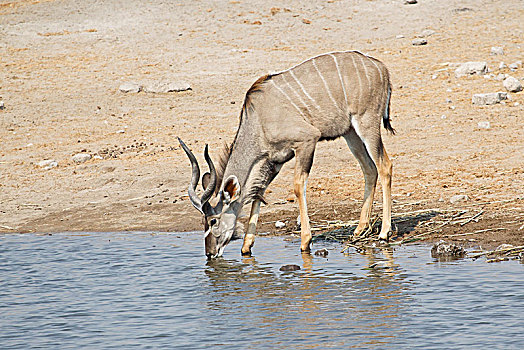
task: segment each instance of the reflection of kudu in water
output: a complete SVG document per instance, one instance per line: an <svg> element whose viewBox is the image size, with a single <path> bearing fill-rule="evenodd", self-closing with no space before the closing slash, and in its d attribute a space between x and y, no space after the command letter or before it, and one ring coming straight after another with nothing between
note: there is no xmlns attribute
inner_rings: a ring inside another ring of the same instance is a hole
<svg viewBox="0 0 524 350"><path fill-rule="evenodd" d="M362 341L362 345L373 339L381 339L385 344L400 331L404 331L401 316L409 300L408 285L399 275L402 269L390 268L394 266L393 257L390 250L381 250L386 258L386 268L371 269L362 274L362 268L351 263L344 267L344 261L335 269L325 270L321 269L323 258L315 257L308 253L302 253L302 269L294 272L278 272L278 266L259 263L255 257L244 257L241 262L222 259L212 259L207 262L205 273L209 280L203 291L206 295L208 310L220 310L220 317L256 328L262 333L274 334L280 340L284 337L296 337L298 332L312 338L326 338L326 330L331 330L339 336L343 336L339 329L349 326L355 334L362 334L361 340L351 338L355 342ZM378 259L371 250L364 253L368 261L364 267L372 266ZM352 262L357 261L359 266L363 261L361 256L354 254L347 257ZM263 337L257 341L264 341Z"/></svg>
<svg viewBox="0 0 524 350"><path fill-rule="evenodd" d="M291 69L259 78L247 92L240 117L240 123L233 144L225 150L216 171L206 148L204 155L211 171L201 178L205 190L201 198L196 195L195 190L201 174L195 157L185 144L179 139L182 146L191 161L193 171L189 193L192 204L205 215L206 251L208 257L219 257L235 232L237 219L244 204L252 203L248 226L241 254L250 255L260 208L266 188L278 173L283 164L295 157L294 191L299 204L301 231L301 250L309 251L312 238L306 204L306 185L317 142L344 137L350 149L359 162L365 177L364 201L359 224L354 234L360 234L369 223L376 183L379 174L383 185L383 222L379 238L387 240L391 225L391 187L392 165L386 153L382 142L380 128L382 119L385 128L393 133L389 117L391 89L388 70L380 61L355 51L324 54L307 60ZM216 205L212 206L208 201L216 194Z"/></svg>

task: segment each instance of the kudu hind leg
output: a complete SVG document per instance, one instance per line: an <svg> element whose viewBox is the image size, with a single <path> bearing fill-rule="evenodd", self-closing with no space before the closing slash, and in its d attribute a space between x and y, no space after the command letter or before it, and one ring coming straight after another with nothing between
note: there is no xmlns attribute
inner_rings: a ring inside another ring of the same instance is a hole
<svg viewBox="0 0 524 350"><path fill-rule="evenodd" d="M378 177L377 167L367 151L363 142L353 129L351 129L350 133L344 137L352 153L358 161L364 175L365 183L364 198L359 223L353 234L355 235L359 235L367 229L370 221L376 184Z"/></svg>
<svg viewBox="0 0 524 350"><path fill-rule="evenodd" d="M379 157L378 165L378 169L382 186L383 196L383 213L382 226L379 238L384 240L388 240L391 227L391 209L392 205L391 194L392 172L392 163L387 154L381 142L381 157Z"/></svg>
<svg viewBox="0 0 524 350"><path fill-rule="evenodd" d="M391 227L391 191L392 169L392 164L384 148L380 135L358 135L353 128L346 140L356 158L359 160L366 179L366 186L364 198L364 203L359 224L355 233L360 233L359 229L364 229L369 222L373 202L373 198L377 177L377 172L380 177L383 193L383 213L382 226L379 238L384 240L388 240ZM373 172L373 176L371 177L368 185L368 172ZM361 220L364 216L367 222ZM366 194L371 191L369 197Z"/></svg>

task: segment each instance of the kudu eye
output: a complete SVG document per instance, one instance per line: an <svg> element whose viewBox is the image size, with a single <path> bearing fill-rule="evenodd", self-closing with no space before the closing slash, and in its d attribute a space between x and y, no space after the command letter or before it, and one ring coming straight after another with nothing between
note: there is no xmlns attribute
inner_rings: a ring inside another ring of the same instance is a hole
<svg viewBox="0 0 524 350"><path fill-rule="evenodd" d="M210 226L214 226L217 222L217 220L213 218L213 219L210 220Z"/></svg>

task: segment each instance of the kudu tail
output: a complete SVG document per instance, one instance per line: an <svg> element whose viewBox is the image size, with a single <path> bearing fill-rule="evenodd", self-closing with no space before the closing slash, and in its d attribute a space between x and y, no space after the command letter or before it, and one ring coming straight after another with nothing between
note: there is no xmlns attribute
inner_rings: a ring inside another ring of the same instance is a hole
<svg viewBox="0 0 524 350"><path fill-rule="evenodd" d="M383 120L384 128L392 134L394 135L396 133L395 129L391 126L390 119L390 103L391 91L391 87L388 87L388 93L386 107L383 116Z"/></svg>

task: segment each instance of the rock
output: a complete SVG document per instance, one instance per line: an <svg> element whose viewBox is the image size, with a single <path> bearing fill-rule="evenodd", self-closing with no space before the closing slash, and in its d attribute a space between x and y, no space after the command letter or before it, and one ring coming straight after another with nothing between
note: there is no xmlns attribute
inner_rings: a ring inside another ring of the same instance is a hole
<svg viewBox="0 0 524 350"><path fill-rule="evenodd" d="M116 167L112 166L105 166L100 169L100 171L103 173L110 173L114 171L115 171Z"/></svg>
<svg viewBox="0 0 524 350"><path fill-rule="evenodd" d="M283 222L281 221L277 221L275 222L275 226L277 229L281 229L285 227L287 225Z"/></svg>
<svg viewBox="0 0 524 350"><path fill-rule="evenodd" d="M492 105L500 102L507 99L507 93L505 92L498 92L494 93L490 93L478 94L473 95L472 99L472 103L476 105Z"/></svg>
<svg viewBox="0 0 524 350"><path fill-rule="evenodd" d="M92 157L90 154L86 153L77 153L79 154L75 154L72 158L75 163L80 164L85 162L91 159Z"/></svg>
<svg viewBox="0 0 524 350"><path fill-rule="evenodd" d="M495 248L497 249L494 250L504 250L513 248L514 246L510 244L502 244Z"/></svg>
<svg viewBox="0 0 524 350"><path fill-rule="evenodd" d="M478 128L485 129L490 129L491 125L490 127L490 122L488 121L482 121L477 123L478 127Z"/></svg>
<svg viewBox="0 0 524 350"><path fill-rule="evenodd" d="M425 45L427 44L427 40L423 38L417 38L412 41L412 45L416 46L420 46Z"/></svg>
<svg viewBox="0 0 524 350"><path fill-rule="evenodd" d="M487 63L485 62L465 62L467 63L462 63L455 71L455 76L457 77L461 77L469 75L476 74L483 75L487 73Z"/></svg>
<svg viewBox="0 0 524 350"><path fill-rule="evenodd" d="M467 195L463 195L463 194L461 195L455 195L450 198L450 203L454 204L455 203L463 201L467 201L469 199Z"/></svg>
<svg viewBox="0 0 524 350"><path fill-rule="evenodd" d="M0 101L0 110L4 110L5 108L4 101Z"/></svg>
<svg viewBox="0 0 524 350"><path fill-rule="evenodd" d="M121 85L120 85L119 89L121 92L128 93L137 93L141 91L142 90L142 86L138 84L132 83L125 83Z"/></svg>
<svg viewBox="0 0 524 350"><path fill-rule="evenodd" d="M507 91L512 92L518 92L522 90L522 85L519 80L513 77L509 76L503 81L503 85Z"/></svg>
<svg viewBox="0 0 524 350"><path fill-rule="evenodd" d="M517 61L513 63L508 65L508 67L512 70L516 70L522 67L522 61L518 60L520 61Z"/></svg>
<svg viewBox="0 0 524 350"><path fill-rule="evenodd" d="M37 163L37 165L45 170L48 170L54 168L58 166L58 162L54 160L50 159L51 160L44 160Z"/></svg>
<svg viewBox="0 0 524 350"><path fill-rule="evenodd" d="M419 2L416 0L404 0L403 4L404 3L406 5L412 4L416 4Z"/></svg>
<svg viewBox="0 0 524 350"><path fill-rule="evenodd" d="M325 248L315 251L314 255L316 256L327 257L329 253L330 252L326 249Z"/></svg>
<svg viewBox="0 0 524 350"><path fill-rule="evenodd" d="M426 29L421 32L423 33L418 34L417 37L419 38L423 38L428 37L436 33L434 30L428 29Z"/></svg>
<svg viewBox="0 0 524 350"><path fill-rule="evenodd" d="M467 254L463 247L456 245L452 243L448 243L442 240L437 243L432 247L431 252L431 256L434 258L445 261L464 257Z"/></svg>
<svg viewBox="0 0 524 350"><path fill-rule="evenodd" d="M491 55L504 55L504 52L503 47L491 47Z"/></svg>
<svg viewBox="0 0 524 350"><path fill-rule="evenodd" d="M495 80L500 81L502 81L506 79L508 77L506 76L508 75L502 73L498 74L495 78Z"/></svg>
<svg viewBox="0 0 524 350"><path fill-rule="evenodd" d="M289 265L285 265L281 266L279 270L285 272L292 271L296 271L301 269L299 265L291 264Z"/></svg>
<svg viewBox="0 0 524 350"><path fill-rule="evenodd" d="M150 83L144 86L144 92L149 93L160 93L179 92L188 90L192 90L189 84L185 82L156 82L154 83Z"/></svg>

